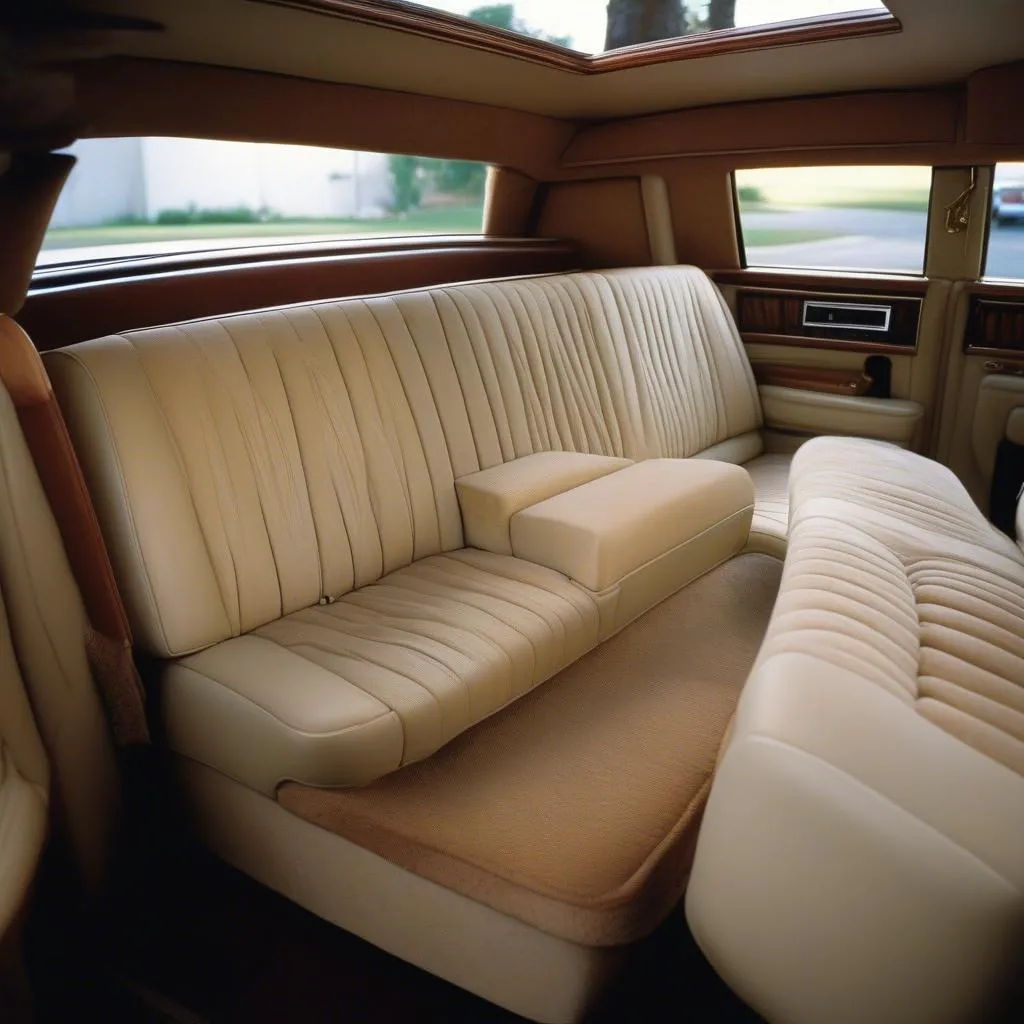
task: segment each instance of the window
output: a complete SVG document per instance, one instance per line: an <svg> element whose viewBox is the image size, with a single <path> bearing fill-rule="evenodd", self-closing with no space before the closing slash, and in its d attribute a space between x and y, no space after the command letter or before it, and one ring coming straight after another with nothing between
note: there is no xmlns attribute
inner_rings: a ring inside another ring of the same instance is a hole
<svg viewBox="0 0 1024 1024"><path fill-rule="evenodd" d="M1004 163L996 165L993 184L992 217L985 266L985 276L1024 280L1024 163Z"/></svg>
<svg viewBox="0 0 1024 1024"><path fill-rule="evenodd" d="M481 233L486 165L464 161L440 160L300 146L171 138L121 138L77 141L68 151L79 159L58 201L37 265L101 258L124 257L259 244L394 235Z"/></svg>
<svg viewBox="0 0 1024 1024"><path fill-rule="evenodd" d="M747 266L886 271L919 274L923 272L932 168L905 166L752 169L735 171L736 192Z"/></svg>
<svg viewBox="0 0 1024 1024"><path fill-rule="evenodd" d="M517 0L513 3L488 3L476 0L419 0L419 5L557 44L580 53L594 55L628 45L665 39L682 38L726 28L760 27L825 15L887 11L881 0L705 0L656 4L652 15L643 4L596 0Z"/></svg>

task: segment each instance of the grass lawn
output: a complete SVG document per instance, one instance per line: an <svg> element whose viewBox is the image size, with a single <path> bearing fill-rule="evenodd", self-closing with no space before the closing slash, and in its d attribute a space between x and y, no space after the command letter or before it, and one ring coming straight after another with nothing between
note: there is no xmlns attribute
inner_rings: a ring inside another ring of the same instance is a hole
<svg viewBox="0 0 1024 1024"><path fill-rule="evenodd" d="M839 237L838 232L827 230L772 228L746 228L743 232L743 241L745 246L753 247L758 246L769 246L818 241L831 238Z"/></svg>
<svg viewBox="0 0 1024 1024"><path fill-rule="evenodd" d="M482 225L482 205L451 207L437 207L412 211L404 218L393 216L371 220L333 219L287 220L258 223L239 223L160 225L156 224L122 225L52 229L47 232L43 248L49 249L150 242L226 238L266 238L301 235L356 235L453 234L480 233Z"/></svg>
<svg viewBox="0 0 1024 1024"><path fill-rule="evenodd" d="M867 197L853 201L831 202L827 205L839 208L849 208L927 213L929 206L929 197L916 195L903 197L898 196L873 198Z"/></svg>

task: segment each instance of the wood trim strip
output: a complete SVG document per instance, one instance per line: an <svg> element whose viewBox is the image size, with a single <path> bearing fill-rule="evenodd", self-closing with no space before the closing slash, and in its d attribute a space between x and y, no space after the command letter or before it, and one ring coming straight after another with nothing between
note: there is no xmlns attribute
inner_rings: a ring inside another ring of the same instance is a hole
<svg viewBox="0 0 1024 1024"><path fill-rule="evenodd" d="M914 354L916 350L922 299L916 296L896 296L883 294L878 290L871 292L844 292L833 289L771 289L741 288L736 295L736 318L740 332L745 336L796 338L818 342L834 342L853 351L882 350ZM884 334L867 330L845 329L803 325L803 305L808 300L828 301L833 300L862 302L866 305L883 303L892 309L890 326Z"/></svg>
<svg viewBox="0 0 1024 1024"><path fill-rule="evenodd" d="M976 294L971 295L964 339L965 351L971 354L986 354L999 358L1024 359L1024 291L1019 290L1015 293L1000 293L998 298Z"/></svg>
<svg viewBox="0 0 1024 1024"><path fill-rule="evenodd" d="M981 281L977 283L970 284L967 289L971 295L983 298L1001 298L1011 301L1016 301L1024 304L1024 282L1016 283L1007 281L1003 283Z"/></svg>
<svg viewBox="0 0 1024 1024"><path fill-rule="evenodd" d="M592 57L592 71L601 72L624 70L659 63L715 56L776 47L800 45L893 33L902 31L902 23L888 11L865 10L776 24L724 30L625 48Z"/></svg>
<svg viewBox="0 0 1024 1024"><path fill-rule="evenodd" d="M477 250L486 255L537 252L545 255L554 247L564 247L565 243L554 239L506 237L478 235L431 235L427 234L354 239L343 238L321 241L276 242L272 236L218 249L187 251L119 258L102 258L77 262L65 262L37 267L32 275L31 288L36 291L76 284L98 283L124 277L135 277L158 273L182 273L186 271L273 261L355 257L372 258L391 253L410 254ZM177 244L187 248L189 242L185 240Z"/></svg>
<svg viewBox="0 0 1024 1024"><path fill-rule="evenodd" d="M584 75L599 74L667 62L707 57L772 47L789 46L899 32L903 24L888 11L863 10L767 25L730 29L627 47L596 55L584 54L543 40L530 38L496 27L470 21L464 17L430 9L402 0L247 0L251 2L282 6L395 30Z"/></svg>
<svg viewBox="0 0 1024 1024"><path fill-rule="evenodd" d="M771 385L834 394L858 396L866 394L873 384L872 377L856 369L852 369L755 362L751 364L758 385Z"/></svg>
<svg viewBox="0 0 1024 1024"><path fill-rule="evenodd" d="M1001 364L1010 368L1012 372L1024 371L1024 353L1016 354L1011 351L985 347L965 346L965 355L973 357L984 357L996 360Z"/></svg>
<svg viewBox="0 0 1024 1024"><path fill-rule="evenodd" d="M761 344L803 348L822 349L857 352L866 355L876 354L914 356L917 348L903 345L891 345L863 342L845 342L832 339L741 331L741 339L744 344Z"/></svg>
<svg viewBox="0 0 1024 1024"><path fill-rule="evenodd" d="M548 242L541 245L519 246L495 240L488 247L451 245L428 249L265 261L147 274L32 290L17 319L42 351L128 330L277 306L495 278L563 272L579 267L577 252L569 243Z"/></svg>
<svg viewBox="0 0 1024 1024"><path fill-rule="evenodd" d="M896 295L909 295L923 298L927 294L928 280L920 276L912 276L877 274L864 274L840 272L833 273L821 271L803 272L796 270L759 269L750 269L711 271L711 276L715 284L792 292L819 291L877 297Z"/></svg>

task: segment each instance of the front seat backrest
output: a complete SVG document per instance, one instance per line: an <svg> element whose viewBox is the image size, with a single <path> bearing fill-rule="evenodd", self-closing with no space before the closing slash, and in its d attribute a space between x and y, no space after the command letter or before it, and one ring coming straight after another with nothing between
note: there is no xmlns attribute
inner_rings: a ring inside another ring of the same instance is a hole
<svg viewBox="0 0 1024 1024"><path fill-rule="evenodd" d="M16 681L22 679L26 696L53 769L54 798L59 808L58 823L65 831L86 892L96 892L102 879L118 802L118 781L109 731L87 661L85 646L86 620L82 604L66 558L59 533L29 453L9 394L0 386L0 583L7 633L2 676L3 688L21 688ZM17 748L7 735L24 735L23 716L11 712L9 729L6 704L0 707L0 735L5 739L10 756L4 767L17 765L21 774L39 786L46 783L39 752L31 753L27 739Z"/></svg>

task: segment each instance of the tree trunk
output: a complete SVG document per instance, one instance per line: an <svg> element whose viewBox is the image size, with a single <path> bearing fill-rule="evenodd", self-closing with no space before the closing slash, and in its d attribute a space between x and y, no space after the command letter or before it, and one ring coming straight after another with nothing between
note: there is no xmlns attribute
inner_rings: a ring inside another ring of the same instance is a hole
<svg viewBox="0 0 1024 1024"><path fill-rule="evenodd" d="M735 27L735 0L710 0L708 12L708 21L707 25L708 31L731 28Z"/></svg>
<svg viewBox="0 0 1024 1024"><path fill-rule="evenodd" d="M608 16L605 49L610 50L629 45L683 36L687 30L684 5L680 0L609 0L607 11Z"/></svg>

